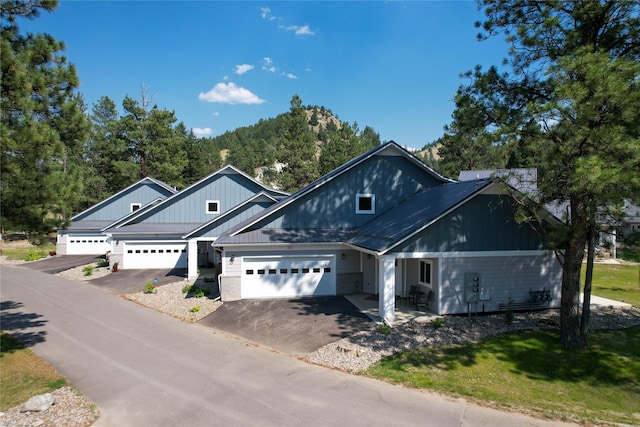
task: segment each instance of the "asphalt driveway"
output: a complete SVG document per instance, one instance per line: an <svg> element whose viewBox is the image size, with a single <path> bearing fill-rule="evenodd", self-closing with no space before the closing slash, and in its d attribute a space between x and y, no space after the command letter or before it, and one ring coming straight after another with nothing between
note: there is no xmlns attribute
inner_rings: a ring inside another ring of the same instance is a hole
<svg viewBox="0 0 640 427"><path fill-rule="evenodd" d="M327 344L345 337L365 328L372 327L371 319L345 298L340 296L259 300L247 300L226 302L214 312L199 321L201 325L238 336L281 352L298 357L308 354ZM128 294L142 290L147 282L157 278L159 286L181 280L187 276L187 269L124 269L106 276L89 280L91 284L116 295ZM64 255L24 264L25 267L51 274L55 274L68 269L98 261L102 256L90 255Z"/></svg>
<svg viewBox="0 0 640 427"><path fill-rule="evenodd" d="M200 324L237 335L259 344L267 346L278 351L299 357L310 353L327 344L348 336L372 325L370 318L361 312L343 296L320 297L288 299L246 300L226 302L214 312L199 321Z"/></svg>

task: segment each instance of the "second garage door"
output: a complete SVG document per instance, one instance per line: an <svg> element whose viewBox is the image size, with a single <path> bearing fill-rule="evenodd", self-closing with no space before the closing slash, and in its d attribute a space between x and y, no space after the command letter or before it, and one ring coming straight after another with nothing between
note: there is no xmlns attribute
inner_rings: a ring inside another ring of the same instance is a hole
<svg viewBox="0 0 640 427"><path fill-rule="evenodd" d="M125 243L124 254L122 268L129 269L164 268L187 268L187 247L186 243Z"/></svg>
<svg viewBox="0 0 640 427"><path fill-rule="evenodd" d="M277 258L261 257L247 257L243 259L241 298L243 299L260 298L289 297L335 295L336 284L333 256L310 256L308 257L281 257Z"/></svg>

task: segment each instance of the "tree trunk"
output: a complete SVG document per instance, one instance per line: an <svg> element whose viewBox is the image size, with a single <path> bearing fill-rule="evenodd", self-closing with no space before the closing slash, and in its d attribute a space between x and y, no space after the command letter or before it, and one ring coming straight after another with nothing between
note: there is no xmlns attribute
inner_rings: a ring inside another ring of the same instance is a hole
<svg viewBox="0 0 640 427"><path fill-rule="evenodd" d="M584 240L578 238L577 241L571 241L564 254L561 301L560 324L560 343L565 348L581 348L585 344L581 334L580 321L579 299L580 291L580 275L584 253Z"/></svg>
<svg viewBox="0 0 640 427"><path fill-rule="evenodd" d="M587 261L583 297L582 317L580 331L583 340L586 344L589 329L590 307L590 302L592 286L593 267L595 254L596 230L594 220L591 220L589 224L587 239Z"/></svg>

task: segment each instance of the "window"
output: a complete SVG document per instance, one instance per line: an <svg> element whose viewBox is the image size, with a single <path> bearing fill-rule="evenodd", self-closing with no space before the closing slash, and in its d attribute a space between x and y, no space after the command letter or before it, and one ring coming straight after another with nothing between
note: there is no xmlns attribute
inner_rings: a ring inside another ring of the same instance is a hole
<svg viewBox="0 0 640 427"><path fill-rule="evenodd" d="M133 212L141 208L141 203L131 203L130 206L130 212Z"/></svg>
<svg viewBox="0 0 640 427"><path fill-rule="evenodd" d="M220 204L218 200L207 200L206 203L206 213L209 214L219 214L220 212Z"/></svg>
<svg viewBox="0 0 640 427"><path fill-rule="evenodd" d="M432 283L432 262L427 260L420 260L419 275L419 283L427 285L430 287Z"/></svg>
<svg viewBox="0 0 640 427"><path fill-rule="evenodd" d="M371 194L356 194L356 214L375 214L375 195Z"/></svg>

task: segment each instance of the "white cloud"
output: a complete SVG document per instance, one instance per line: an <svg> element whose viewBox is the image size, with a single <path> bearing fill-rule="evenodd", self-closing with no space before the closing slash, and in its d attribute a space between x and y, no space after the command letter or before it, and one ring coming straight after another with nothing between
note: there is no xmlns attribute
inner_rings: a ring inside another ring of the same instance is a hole
<svg viewBox="0 0 640 427"><path fill-rule="evenodd" d="M241 65L236 65L234 71L236 74L241 75L253 69L254 67L253 65L247 64L239 64Z"/></svg>
<svg viewBox="0 0 640 427"><path fill-rule="evenodd" d="M193 128L191 129L195 136L202 137L202 136L211 135L213 132L211 128Z"/></svg>
<svg viewBox="0 0 640 427"><path fill-rule="evenodd" d="M298 77L294 74L292 73L289 73L285 74L286 77L290 79L298 79Z"/></svg>
<svg viewBox="0 0 640 427"><path fill-rule="evenodd" d="M269 57L264 57L263 60L262 70L268 71L273 73L278 69L273 64L273 60Z"/></svg>
<svg viewBox="0 0 640 427"><path fill-rule="evenodd" d="M237 86L234 82L229 83L218 83L209 91L205 93L201 92L198 97L199 100L210 102L233 104L260 104L266 102L245 88Z"/></svg>
<svg viewBox="0 0 640 427"><path fill-rule="evenodd" d="M316 33L312 31L308 25L300 26L294 25L290 25L292 26L283 27L288 31L294 31L295 34L299 36L314 35Z"/></svg>
<svg viewBox="0 0 640 427"><path fill-rule="evenodd" d="M218 117L220 116L220 113L218 112L215 112L211 114L213 115L211 116Z"/></svg>
<svg viewBox="0 0 640 427"><path fill-rule="evenodd" d="M264 7L260 9L262 18L267 20L272 21L276 19L276 17L272 15L271 14L271 9L267 7Z"/></svg>

